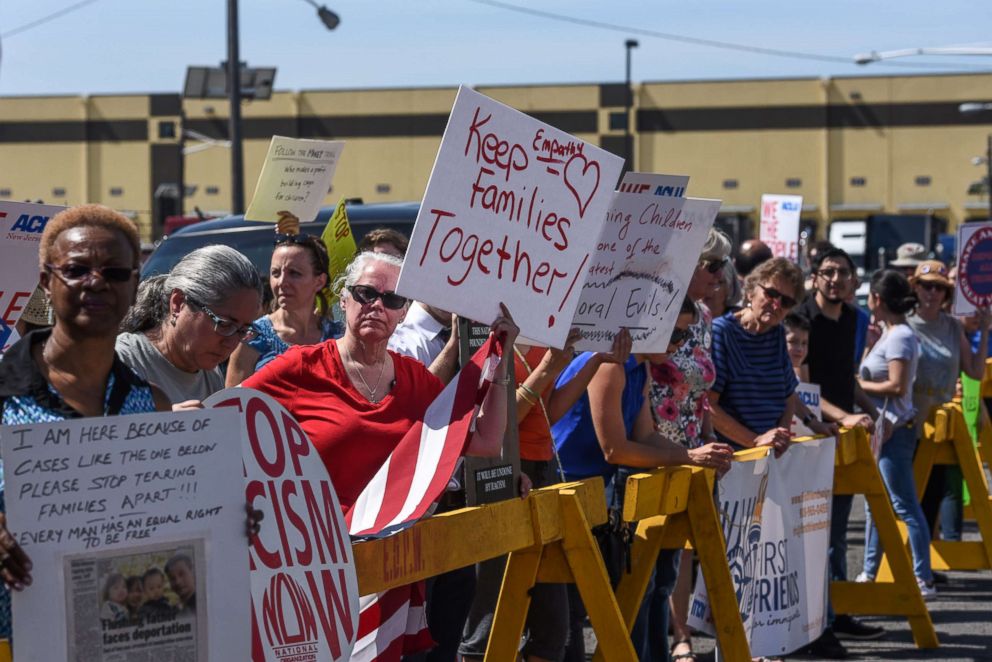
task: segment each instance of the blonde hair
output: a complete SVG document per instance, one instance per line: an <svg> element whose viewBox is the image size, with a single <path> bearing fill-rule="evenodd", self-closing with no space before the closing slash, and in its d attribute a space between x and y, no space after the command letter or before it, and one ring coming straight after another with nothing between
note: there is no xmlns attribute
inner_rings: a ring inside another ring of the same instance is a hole
<svg viewBox="0 0 992 662"><path fill-rule="evenodd" d="M794 297L797 303L802 301L805 296L804 277L800 268L792 262L785 258L777 257L764 262L759 265L746 277L744 285L744 298L749 301L754 290L761 282L780 277L792 285L795 293Z"/></svg>
<svg viewBox="0 0 992 662"><path fill-rule="evenodd" d="M132 249L135 268L139 265L141 253L140 240L135 224L124 215L106 206L95 204L87 204L66 209L53 216L46 225L40 241L39 252L39 266L43 271L46 264L51 263L53 246L58 237L64 232L79 227L100 227L119 232L126 238Z"/></svg>

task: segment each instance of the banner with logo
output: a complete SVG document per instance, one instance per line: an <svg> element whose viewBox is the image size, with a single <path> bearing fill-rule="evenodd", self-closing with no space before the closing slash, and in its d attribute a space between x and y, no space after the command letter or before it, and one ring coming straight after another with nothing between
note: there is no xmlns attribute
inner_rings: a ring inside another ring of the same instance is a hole
<svg viewBox="0 0 992 662"><path fill-rule="evenodd" d="M783 656L817 639L825 628L828 583L827 558L831 512L835 438L826 438L794 444L779 459L772 454L759 460L734 462L731 470L718 481L718 505L731 573L741 616L753 656ZM704 582L700 573L690 609L688 625L711 634L715 632Z"/></svg>
<svg viewBox="0 0 992 662"><path fill-rule="evenodd" d="M86 660L113 662L143 659L246 660L249 650L246 523L244 484L237 470L241 466L240 433L236 413L228 410L199 410L71 420L0 428L8 528L34 562L33 585L12 595L14 658L19 661ZM140 595L131 595L135 581L143 587Z"/></svg>
<svg viewBox="0 0 992 662"><path fill-rule="evenodd" d="M992 222L983 223L963 223L958 226L957 241L957 256L958 274L956 279L953 311L955 315L972 315L977 308L992 306Z"/></svg>
<svg viewBox="0 0 992 662"><path fill-rule="evenodd" d="M14 326L20 317L39 281L38 249L41 235L49 219L65 207L8 201L0 201L0 354L18 338Z"/></svg>
<svg viewBox="0 0 992 662"><path fill-rule="evenodd" d="M796 393L800 400L814 416L818 421L822 421L821 398L821 390L820 385L801 382L797 386ZM793 437L801 437L812 436L815 434L809 427L802 423L800 417L794 415L791 427L791 432Z"/></svg>
<svg viewBox="0 0 992 662"><path fill-rule="evenodd" d="M250 506L265 513L261 529L249 548L251 600L251 661L256 662L336 662L350 659L358 630L358 587L348 530L338 498L322 461L304 431L282 405L259 391L236 387L216 393L203 403L217 411L236 411L239 415L235 426L243 429L241 450L246 481L244 494ZM217 659L247 659L247 656L223 656Z"/></svg>
<svg viewBox="0 0 992 662"><path fill-rule="evenodd" d="M770 247L775 257L783 257L798 263L799 259L799 247L800 219L803 201L802 196L764 194L761 199L760 230L759 238Z"/></svg>
<svg viewBox="0 0 992 662"><path fill-rule="evenodd" d="M485 324L491 323L499 310L498 303L505 301L523 336L554 347L564 346L597 242L622 166L621 158L463 86L457 94L413 232L396 291L401 294Z"/></svg>

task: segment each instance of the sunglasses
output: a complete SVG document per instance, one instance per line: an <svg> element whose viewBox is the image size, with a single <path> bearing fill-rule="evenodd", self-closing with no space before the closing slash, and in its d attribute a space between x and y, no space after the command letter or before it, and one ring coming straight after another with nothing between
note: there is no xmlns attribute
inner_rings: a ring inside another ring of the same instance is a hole
<svg viewBox="0 0 992 662"><path fill-rule="evenodd" d="M699 264L705 268L710 274L715 274L722 270L729 259L724 258L719 260L702 260Z"/></svg>
<svg viewBox="0 0 992 662"><path fill-rule="evenodd" d="M67 284L73 284L92 281L95 275L99 275L105 282L123 283L129 281L137 273L137 269L125 267L106 266L102 267L95 267L74 263L69 263L61 265L46 264L45 267L48 271L56 274Z"/></svg>
<svg viewBox="0 0 992 662"><path fill-rule="evenodd" d="M374 303L377 300L381 300L384 307L391 310L398 310L404 307L408 301L407 298L390 291L388 292L381 292L370 286L364 285L353 285L346 288L350 293L356 302L362 305Z"/></svg>
<svg viewBox="0 0 992 662"><path fill-rule="evenodd" d="M793 298L781 292L774 288L763 286L765 285L757 285L764 291L765 295L772 299L779 300L783 308L790 309L794 307L798 302Z"/></svg>
<svg viewBox="0 0 992 662"><path fill-rule="evenodd" d="M278 246L282 244L287 244L304 245L309 243L311 239L311 236L307 234L289 234L275 233L273 244L274 246Z"/></svg>
<svg viewBox="0 0 992 662"><path fill-rule="evenodd" d="M690 328L681 329L677 327L673 329L669 342L669 345L681 345L693 335Z"/></svg>
<svg viewBox="0 0 992 662"><path fill-rule="evenodd" d="M944 285L935 282L925 281L918 281L917 285L926 291L932 291L936 290L945 291L946 289Z"/></svg>
<svg viewBox="0 0 992 662"><path fill-rule="evenodd" d="M258 330L251 324L242 326L233 321L221 317L204 305L194 301L187 296L186 300L188 304L198 309L206 315L214 324L214 332L223 337L228 337L237 336L240 341L249 341L255 338L258 334Z"/></svg>

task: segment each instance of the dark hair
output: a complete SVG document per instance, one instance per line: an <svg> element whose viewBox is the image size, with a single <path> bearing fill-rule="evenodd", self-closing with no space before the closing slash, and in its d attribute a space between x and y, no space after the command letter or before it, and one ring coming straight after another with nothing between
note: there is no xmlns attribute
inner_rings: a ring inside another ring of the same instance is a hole
<svg viewBox="0 0 992 662"><path fill-rule="evenodd" d="M169 558L164 567L166 575L170 573L171 568L180 563L185 564L190 571L194 573L194 565L192 559L187 555L182 553L178 553Z"/></svg>
<svg viewBox="0 0 992 662"><path fill-rule="evenodd" d="M321 238L307 234L301 234L276 244L275 248L286 247L298 247L308 253L310 263L315 275L325 274L328 278L325 286L316 294L316 304L322 312L330 309L333 298L330 288L329 257L326 246ZM273 301L273 310L276 306L275 300Z"/></svg>
<svg viewBox="0 0 992 662"><path fill-rule="evenodd" d="M890 312L901 315L909 312L917 305L918 300L906 276L900 271L893 269L886 269L875 272L871 277L870 292L878 297Z"/></svg>
<svg viewBox="0 0 992 662"><path fill-rule="evenodd" d="M143 587L143 578L140 576L128 576L126 579L126 586L129 593L133 586L137 585L141 590Z"/></svg>
<svg viewBox="0 0 992 662"><path fill-rule="evenodd" d="M817 272L825 260L842 261L846 261L854 276L856 270L856 266L847 252L840 248L829 246L831 247L821 252L817 252L813 258L810 265L813 272Z"/></svg>
<svg viewBox="0 0 992 662"><path fill-rule="evenodd" d="M382 243L391 244L397 248L404 257L409 243L409 239L399 231L389 228L377 228L368 232L361 240L357 246L356 255L365 252L373 251L375 247Z"/></svg>
<svg viewBox="0 0 992 662"><path fill-rule="evenodd" d="M694 319L698 316L698 309L694 301L691 300L690 297L686 296L683 299L680 309L679 316L689 314L693 315Z"/></svg>
<svg viewBox="0 0 992 662"><path fill-rule="evenodd" d="M811 328L809 320L803 316L796 313L790 313L784 318L783 323L784 327L788 330L809 332Z"/></svg>
<svg viewBox="0 0 992 662"><path fill-rule="evenodd" d="M742 250L735 260L735 266L740 277L746 277L759 265L773 258L773 253L770 247L762 241L755 239L751 239L744 242L742 246Z"/></svg>
<svg viewBox="0 0 992 662"><path fill-rule="evenodd" d="M162 570L157 567L151 567L143 574L142 579L143 582L154 576L158 576L164 579L164 575Z"/></svg>

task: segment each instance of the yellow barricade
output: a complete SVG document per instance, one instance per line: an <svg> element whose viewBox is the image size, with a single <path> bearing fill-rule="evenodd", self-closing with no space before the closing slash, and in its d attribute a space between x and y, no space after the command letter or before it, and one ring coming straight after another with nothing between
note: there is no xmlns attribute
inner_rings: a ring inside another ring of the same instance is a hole
<svg viewBox="0 0 992 662"><path fill-rule="evenodd" d="M683 549L689 542L697 551L710 600L721 658L733 662L749 662L751 657L726 556L726 548L713 494L714 471L690 467L672 467L630 477L627 482L624 503L623 520L638 523L632 550L631 572L624 574L615 593L628 632L632 628L661 549ZM609 651L601 641L594 660L605 660Z"/></svg>
<svg viewBox="0 0 992 662"><path fill-rule="evenodd" d="M834 495L863 495L871 509L873 520L892 572L884 572L886 567L884 562L875 582L861 583L846 581L831 581L831 598L834 611L841 614L902 615L907 617L917 648L933 648L939 645L938 639L915 578L907 549L885 486L870 447L867 433L862 427L851 430L843 430L838 439L835 461Z"/></svg>
<svg viewBox="0 0 992 662"><path fill-rule="evenodd" d="M536 582L575 582L586 606L597 638L606 646L606 660L636 661L636 656L612 590L604 563L590 528L607 520L603 481L596 479L535 490L527 500L513 500L441 514L423 521L391 537L353 544L360 594L365 595L409 583L503 555L509 555L486 654L486 661L515 660L530 601L529 591Z"/></svg>
<svg viewBox="0 0 992 662"><path fill-rule="evenodd" d="M12 662L12 653L9 641L7 640L0 640L0 662Z"/></svg>

